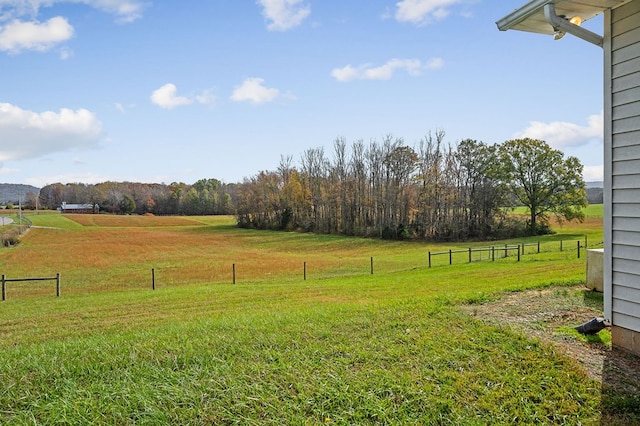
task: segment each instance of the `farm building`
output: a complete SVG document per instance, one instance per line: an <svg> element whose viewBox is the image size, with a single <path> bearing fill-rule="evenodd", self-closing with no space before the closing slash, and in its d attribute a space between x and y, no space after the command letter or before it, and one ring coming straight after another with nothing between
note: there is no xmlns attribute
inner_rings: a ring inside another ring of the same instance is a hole
<svg viewBox="0 0 640 426"><path fill-rule="evenodd" d="M91 214L98 213L99 209L98 204L93 204L89 203L83 204L74 204L63 202L61 206L57 209L64 214Z"/></svg>
<svg viewBox="0 0 640 426"><path fill-rule="evenodd" d="M612 344L640 354L640 0L533 0L498 21L498 29L505 31L511 29L551 35L558 39L568 33L603 48L604 54L604 230L604 318L612 325ZM602 36L579 26L581 22L600 14L604 14L604 30Z"/></svg>

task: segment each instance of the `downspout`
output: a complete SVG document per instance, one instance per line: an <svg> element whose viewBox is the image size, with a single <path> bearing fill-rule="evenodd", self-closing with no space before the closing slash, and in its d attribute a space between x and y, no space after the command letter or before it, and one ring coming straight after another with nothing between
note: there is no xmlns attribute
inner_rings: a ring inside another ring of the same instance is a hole
<svg viewBox="0 0 640 426"><path fill-rule="evenodd" d="M568 33L587 41L598 46L603 47L604 40L602 36L592 32L570 22L566 19L557 15L556 14L554 3L549 3L544 5L544 15L547 22L553 27L555 31L562 33Z"/></svg>

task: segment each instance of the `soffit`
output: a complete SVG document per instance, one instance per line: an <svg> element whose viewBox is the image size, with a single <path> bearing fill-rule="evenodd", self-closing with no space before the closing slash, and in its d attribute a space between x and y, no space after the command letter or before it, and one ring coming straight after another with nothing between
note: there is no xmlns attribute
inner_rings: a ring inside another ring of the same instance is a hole
<svg viewBox="0 0 640 426"><path fill-rule="evenodd" d="M632 0L533 0L498 21L497 22L498 28L503 31L511 29L544 34L554 34L555 30L546 20L544 14L544 5L554 2L556 15L569 19L579 15L583 22L601 14L604 10L618 7Z"/></svg>

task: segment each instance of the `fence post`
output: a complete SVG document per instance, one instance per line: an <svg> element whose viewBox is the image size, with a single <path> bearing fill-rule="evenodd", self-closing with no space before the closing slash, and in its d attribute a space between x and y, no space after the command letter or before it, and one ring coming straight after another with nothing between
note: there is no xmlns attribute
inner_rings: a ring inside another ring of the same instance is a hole
<svg viewBox="0 0 640 426"><path fill-rule="evenodd" d="M235 284L236 284L236 267L235 262L232 266L232 283Z"/></svg>
<svg viewBox="0 0 640 426"><path fill-rule="evenodd" d="M520 250L520 246L518 246L518 249L517 262L520 262L521 256Z"/></svg>
<svg viewBox="0 0 640 426"><path fill-rule="evenodd" d="M508 257L508 251L507 244L505 244L504 255L505 258Z"/></svg>
<svg viewBox="0 0 640 426"><path fill-rule="evenodd" d="M449 253L449 260L451 266L452 264L452 251L450 248Z"/></svg>
<svg viewBox="0 0 640 426"><path fill-rule="evenodd" d="M492 261L495 261L495 246L492 246L491 249L491 255Z"/></svg>
<svg viewBox="0 0 640 426"><path fill-rule="evenodd" d="M6 275L2 274L2 301L5 301L6 299L6 285L5 276Z"/></svg>
<svg viewBox="0 0 640 426"><path fill-rule="evenodd" d="M469 263L472 263L472 249L473 248L469 247Z"/></svg>
<svg viewBox="0 0 640 426"><path fill-rule="evenodd" d="M57 273L56 276L56 297L60 297L60 273Z"/></svg>
<svg viewBox="0 0 640 426"><path fill-rule="evenodd" d="M305 261L303 264L303 280L307 281L306 280L307 276L307 271L306 267L307 265Z"/></svg>
<svg viewBox="0 0 640 426"><path fill-rule="evenodd" d="M560 252L564 251L563 250L563 240L560 240Z"/></svg>
<svg viewBox="0 0 640 426"><path fill-rule="evenodd" d="M537 244L537 252L539 255L540 251L540 241L538 241Z"/></svg>
<svg viewBox="0 0 640 426"><path fill-rule="evenodd" d="M580 240L578 240L577 243L577 257L579 260L581 255L580 250L581 252Z"/></svg>
<svg viewBox="0 0 640 426"><path fill-rule="evenodd" d="M432 265L431 262L431 253L429 250L428 255L428 265L430 269Z"/></svg>
<svg viewBox="0 0 640 426"><path fill-rule="evenodd" d="M374 273L374 260L372 256L370 259L370 272L372 276Z"/></svg>
<svg viewBox="0 0 640 426"><path fill-rule="evenodd" d="M588 237L589 236L585 235L585 246L584 244L585 250L588 246Z"/></svg>
<svg viewBox="0 0 640 426"><path fill-rule="evenodd" d="M155 270L153 267L151 271L152 273L152 290L155 290Z"/></svg>

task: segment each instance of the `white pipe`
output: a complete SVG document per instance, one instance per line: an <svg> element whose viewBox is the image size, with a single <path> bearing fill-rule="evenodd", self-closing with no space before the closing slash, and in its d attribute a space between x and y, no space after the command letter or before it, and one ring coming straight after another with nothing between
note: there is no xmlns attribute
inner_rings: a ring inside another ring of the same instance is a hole
<svg viewBox="0 0 640 426"><path fill-rule="evenodd" d="M603 48L603 37L597 34L569 22L568 20L558 16L555 11L555 6L552 2L544 5L544 13L546 21L556 30L565 33L569 33L573 35Z"/></svg>

